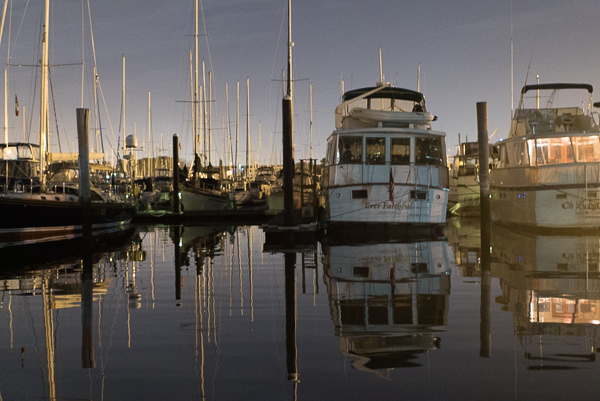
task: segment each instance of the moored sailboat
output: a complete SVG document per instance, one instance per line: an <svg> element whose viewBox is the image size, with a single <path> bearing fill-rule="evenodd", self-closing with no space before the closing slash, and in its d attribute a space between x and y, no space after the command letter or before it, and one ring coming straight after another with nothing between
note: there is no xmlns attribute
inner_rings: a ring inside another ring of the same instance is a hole
<svg viewBox="0 0 600 401"><path fill-rule="evenodd" d="M45 0L44 32L42 45L41 72L42 81L41 93L39 145L6 143L2 148L2 158L7 173L14 156L10 149L29 151L22 154L17 151L17 159L21 158L21 164L29 167L28 177L12 177L8 174L4 177L4 190L0 195L0 212L3 217L0 221L0 243L16 244L33 240L53 240L69 238L83 234L84 217L83 212L84 207L88 208L92 234L107 233L127 227L133 218L135 211L134 206L105 197L98 191L91 191L89 206L84 205L77 188L67 191L65 186L58 185L54 187L48 185L47 173L48 115L48 48L49 0ZM27 179L31 180L27 186Z"/></svg>

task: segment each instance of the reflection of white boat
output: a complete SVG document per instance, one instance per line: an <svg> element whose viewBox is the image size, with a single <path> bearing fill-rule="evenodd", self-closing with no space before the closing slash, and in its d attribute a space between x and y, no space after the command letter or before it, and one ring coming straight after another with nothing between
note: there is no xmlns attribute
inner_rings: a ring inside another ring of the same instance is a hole
<svg viewBox="0 0 600 401"><path fill-rule="evenodd" d="M458 153L454 156L451 168L450 181L450 191L448 203L449 213L453 215L462 216L480 216L480 205L479 201L480 195L479 172L480 171L478 142L459 143ZM490 144L489 149L489 168L493 168L497 162L498 156L498 150L496 146Z"/></svg>
<svg viewBox="0 0 600 401"><path fill-rule="evenodd" d="M591 113L593 87L585 84L542 84L525 86L522 90L520 104L513 117L509 137L498 144L500 153L498 164L490 173L492 220L504 223L524 225L533 228L600 228L600 130ZM564 89L579 89L588 92L588 102L585 111L576 104L569 107L552 107L556 92ZM526 93L539 90L552 91L546 108L523 108L522 104Z"/></svg>
<svg viewBox="0 0 600 401"><path fill-rule="evenodd" d="M451 217L447 223L445 233L447 238L447 242L451 245L455 259L455 262L461 273L460 276L464 278L469 277L478 277L482 274L480 265L481 255L480 218L467 218Z"/></svg>
<svg viewBox="0 0 600 401"><path fill-rule="evenodd" d="M540 362L540 366L527 367L531 369L572 368L587 360L595 360L595 333L600 322L600 285L599 264L600 236L537 236L524 234L494 225L492 229L492 242L493 252L492 275L500 278L502 296L496 298L496 302L503 304L503 309L512 313L515 332L526 348L529 342L525 338L539 339L540 345L544 343L544 355L553 354L555 358L531 357L539 351L537 346L525 350L526 358ZM576 337L580 337L583 341L572 341ZM559 354L570 358L556 358Z"/></svg>
<svg viewBox="0 0 600 401"><path fill-rule="evenodd" d="M428 227L439 227L445 223L448 194L448 171L445 160L445 133L431 130L430 122L436 119L427 111L423 94L415 91L379 84L375 87L354 90L344 93L343 101L336 109L336 129L328 139L325 167L323 173L323 187L325 191L325 210L323 223L332 229L350 224L403 224Z"/></svg>
<svg viewBox="0 0 600 401"><path fill-rule="evenodd" d="M325 282L328 290L331 316L335 326L335 333L340 339L340 351L357 359L353 365L356 369L366 370L419 365L412 361L417 354L438 348L440 339L434 335L447 324L448 302L450 290L450 275L452 260L452 251L444 241L410 243L390 243L356 246L333 246L325 248Z"/></svg>

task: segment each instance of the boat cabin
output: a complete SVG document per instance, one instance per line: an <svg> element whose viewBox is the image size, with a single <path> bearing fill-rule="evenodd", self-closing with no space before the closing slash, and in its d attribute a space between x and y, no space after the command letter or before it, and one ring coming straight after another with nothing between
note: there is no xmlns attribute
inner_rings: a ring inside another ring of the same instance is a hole
<svg viewBox="0 0 600 401"><path fill-rule="evenodd" d="M427 165L444 166L444 138L440 136L421 136L397 134L392 136L381 133L370 133L331 134L327 146L327 165L351 164L388 165Z"/></svg>
<svg viewBox="0 0 600 401"><path fill-rule="evenodd" d="M451 168L451 174L453 178L456 178L466 176L478 176L479 164L479 151L477 142L469 142L467 143L461 143L458 154L454 158ZM489 169L495 168L499 157L499 151L497 146L490 144L489 147Z"/></svg>
<svg viewBox="0 0 600 401"><path fill-rule="evenodd" d="M29 191L33 185L39 185L39 179L40 175L39 168L40 153L39 149L39 145L27 143L5 143L0 145L0 190L17 191Z"/></svg>

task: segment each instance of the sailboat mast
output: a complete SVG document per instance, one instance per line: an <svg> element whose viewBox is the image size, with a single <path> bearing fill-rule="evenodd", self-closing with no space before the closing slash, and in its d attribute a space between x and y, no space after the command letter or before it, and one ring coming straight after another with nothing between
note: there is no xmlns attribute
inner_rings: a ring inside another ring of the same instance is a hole
<svg viewBox="0 0 600 401"><path fill-rule="evenodd" d="M313 84L311 83L309 88L310 106L310 158L312 161L313 155L313 111L312 96L312 92Z"/></svg>
<svg viewBox="0 0 600 401"><path fill-rule="evenodd" d="M194 180L197 174L196 158L197 152L198 132L198 111L199 104L198 100L199 92L199 59L198 50L199 46L198 42L199 38L198 23L198 0L195 0L195 56L195 68L194 91L194 97L193 101L194 111L194 122L193 120L194 128Z"/></svg>
<svg viewBox="0 0 600 401"><path fill-rule="evenodd" d="M125 55L123 55L122 60L122 107L123 111L122 115L123 125L123 156L127 155L126 154L126 139L125 141L126 135L126 102L125 79Z"/></svg>
<svg viewBox="0 0 600 401"><path fill-rule="evenodd" d="M203 59L202 64L202 80L201 99L202 121L202 132L203 136L202 147L202 154L204 160L206 158L207 148L207 124L206 117L207 119L206 112L206 85L205 62Z"/></svg>
<svg viewBox="0 0 600 401"><path fill-rule="evenodd" d="M8 147L8 75L7 68L5 68L4 73L4 115L4 142ZM4 192L6 193L8 190L9 173L8 172L9 166L8 168L8 163L5 163L5 179Z"/></svg>
<svg viewBox="0 0 600 401"><path fill-rule="evenodd" d="M208 73L209 82L208 91L208 121L207 119L208 127L208 161L210 165L211 163L211 159L212 137L211 116L212 110L211 106L212 102L212 75L210 70Z"/></svg>
<svg viewBox="0 0 600 401"><path fill-rule="evenodd" d="M151 129L151 93L149 90L148 95L148 162L149 176L153 177L153 167L152 152Z"/></svg>
<svg viewBox="0 0 600 401"><path fill-rule="evenodd" d="M251 147L250 140L250 109L249 98L250 100L249 91L249 77L247 77L247 135L246 142L247 140L246 159L246 168L245 173L246 179L249 179L249 168L250 164L249 161L250 145Z"/></svg>
<svg viewBox="0 0 600 401"><path fill-rule="evenodd" d="M291 0L288 0L288 74L287 89L287 93L292 100L293 105L293 83L292 62L292 49L294 45L292 38L292 19L291 4Z"/></svg>
<svg viewBox="0 0 600 401"><path fill-rule="evenodd" d="M40 138L39 142L40 146L40 177L41 193L46 192L46 175L45 177L47 150L48 146L47 142L48 132L48 66L49 16L49 0L45 0L44 32L42 46L42 66L41 76L42 80L41 87L40 122Z"/></svg>
<svg viewBox="0 0 600 401"><path fill-rule="evenodd" d="M234 161L236 170L237 172L237 158L238 154L239 134L239 118L240 114L239 109L239 81L237 81L237 101L236 122L236 139L235 154Z"/></svg>

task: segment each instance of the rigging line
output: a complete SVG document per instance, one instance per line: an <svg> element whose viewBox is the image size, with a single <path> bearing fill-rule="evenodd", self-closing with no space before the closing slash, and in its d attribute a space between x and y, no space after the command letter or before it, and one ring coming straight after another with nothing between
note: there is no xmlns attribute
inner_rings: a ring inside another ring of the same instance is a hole
<svg viewBox="0 0 600 401"><path fill-rule="evenodd" d="M52 104L54 112L54 120L56 128L56 134L60 153L61 152L62 154L62 148L60 139L59 128L58 122L56 114L56 109L54 93L53 88L53 82L50 74L49 73L50 93L51 91Z"/></svg>
<svg viewBox="0 0 600 401"><path fill-rule="evenodd" d="M115 133L113 127L112 122L109 115L107 107L106 102L102 89L100 81L98 81L98 88L104 105L108 120L110 129L112 134L113 140L116 141Z"/></svg>
<svg viewBox="0 0 600 401"><path fill-rule="evenodd" d="M272 67L272 71L270 76L273 77L274 74L277 57L280 42L281 42L282 33L284 24L287 16L286 9L285 5L283 8L283 12L278 39L276 43L276 48ZM272 106L271 101L272 99L270 95L269 98L269 110L271 110ZM275 122L275 127L277 124L277 112L279 108L279 105L277 105L276 110L277 108ZM270 84L269 93L271 93L272 87L272 81L271 79ZM272 153L271 156L272 158Z"/></svg>

